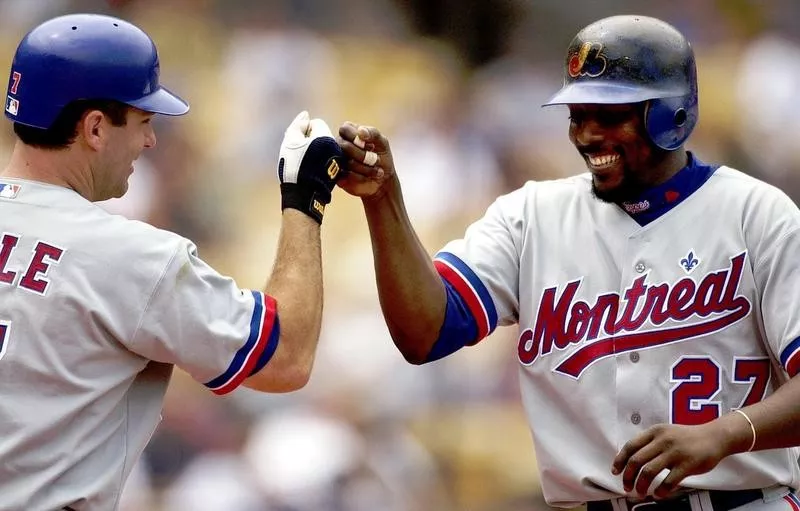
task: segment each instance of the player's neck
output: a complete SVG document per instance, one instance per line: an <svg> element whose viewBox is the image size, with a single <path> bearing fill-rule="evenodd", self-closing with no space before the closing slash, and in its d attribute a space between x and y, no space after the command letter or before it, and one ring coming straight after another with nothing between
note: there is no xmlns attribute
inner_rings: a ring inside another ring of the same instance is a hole
<svg viewBox="0 0 800 511"><path fill-rule="evenodd" d="M8 164L0 176L34 181L72 189L87 199L92 200L92 184L91 173L85 160L78 155L73 149L55 150L43 150L28 146L17 140Z"/></svg>
<svg viewBox="0 0 800 511"><path fill-rule="evenodd" d="M647 184L653 187L661 185L673 177L681 170L688 165L689 161L688 153L682 148L681 149L665 153L664 157L655 168L652 169L650 182Z"/></svg>

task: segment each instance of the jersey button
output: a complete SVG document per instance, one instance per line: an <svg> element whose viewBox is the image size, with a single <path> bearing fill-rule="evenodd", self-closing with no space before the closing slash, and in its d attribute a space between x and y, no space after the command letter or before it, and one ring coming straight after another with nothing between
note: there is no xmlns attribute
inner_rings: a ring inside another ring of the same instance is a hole
<svg viewBox="0 0 800 511"><path fill-rule="evenodd" d="M641 417L639 413L634 413L631 415L631 419L630 419L633 424L636 425L640 424L641 420Z"/></svg>
<svg viewBox="0 0 800 511"><path fill-rule="evenodd" d="M646 268L644 264L640 262L635 265L635 271L639 273L643 273L644 272Z"/></svg>
<svg viewBox="0 0 800 511"><path fill-rule="evenodd" d="M630 361L633 363L637 363L640 359L640 355L637 353L639 352L633 352L629 354Z"/></svg>

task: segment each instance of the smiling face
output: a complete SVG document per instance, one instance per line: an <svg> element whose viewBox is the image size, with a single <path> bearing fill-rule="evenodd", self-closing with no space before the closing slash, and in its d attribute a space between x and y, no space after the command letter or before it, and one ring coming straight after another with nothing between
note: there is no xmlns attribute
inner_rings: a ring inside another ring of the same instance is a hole
<svg viewBox="0 0 800 511"><path fill-rule="evenodd" d="M656 147L650 140L644 126L644 103L614 105L592 104L569 104L570 116L569 137L585 161L592 175L593 192L597 198L604 201L617 203L635 199L646 189L663 181L662 164L665 158L665 152Z"/></svg>
<svg viewBox="0 0 800 511"><path fill-rule="evenodd" d="M128 179L133 171L133 162L137 159L144 149L154 147L157 142L151 121L153 114L139 110L131 107L127 112L125 125L116 126L105 124L105 139L103 145L103 150L98 153L94 175L97 196L96 200L102 200L121 197L128 189Z"/></svg>

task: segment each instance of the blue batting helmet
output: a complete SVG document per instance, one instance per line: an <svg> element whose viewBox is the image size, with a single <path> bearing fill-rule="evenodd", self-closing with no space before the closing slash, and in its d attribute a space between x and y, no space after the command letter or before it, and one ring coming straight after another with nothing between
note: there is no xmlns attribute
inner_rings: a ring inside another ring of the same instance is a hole
<svg viewBox="0 0 800 511"><path fill-rule="evenodd" d="M145 32L131 23L112 17L93 14L76 14L58 17L38 25L21 40L13 59L7 92L5 115L12 121L37 128L48 129L66 105L75 100L115 100L148 112L170 115L183 115L190 109L186 102L159 84L159 60L155 44Z"/></svg>
<svg viewBox="0 0 800 511"><path fill-rule="evenodd" d="M622 15L602 19L583 28L573 39L569 46L565 64L564 85L544 106L563 104L620 104L646 102L645 125L648 134L655 145L667 150L677 149L686 141L697 123L698 113L698 97L695 58L690 44L682 34L666 22L651 17L632 15Z"/></svg>

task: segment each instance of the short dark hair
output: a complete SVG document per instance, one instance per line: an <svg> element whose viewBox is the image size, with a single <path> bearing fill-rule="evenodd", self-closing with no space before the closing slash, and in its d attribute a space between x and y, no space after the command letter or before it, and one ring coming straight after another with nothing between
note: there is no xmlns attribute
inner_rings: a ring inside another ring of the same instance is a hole
<svg viewBox="0 0 800 511"><path fill-rule="evenodd" d="M93 110L99 110L108 117L113 126L122 126L126 124L127 113L130 107L123 103L112 100L76 100L66 105L61 111L52 125L47 129L36 128L18 123L14 123L14 131L23 143L43 149L64 149L74 142L77 135L77 124L86 112Z"/></svg>

